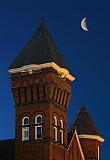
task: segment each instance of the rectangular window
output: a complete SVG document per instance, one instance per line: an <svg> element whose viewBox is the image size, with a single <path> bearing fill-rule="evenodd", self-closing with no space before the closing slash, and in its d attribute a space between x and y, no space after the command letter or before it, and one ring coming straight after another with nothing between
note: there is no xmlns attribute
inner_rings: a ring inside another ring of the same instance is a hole
<svg viewBox="0 0 110 160"><path fill-rule="evenodd" d="M35 139L41 139L42 137L42 125L38 126L35 126Z"/></svg>
<svg viewBox="0 0 110 160"><path fill-rule="evenodd" d="M24 138L27 138L28 136L28 131L26 131L28 130L24 131Z"/></svg>
<svg viewBox="0 0 110 160"><path fill-rule="evenodd" d="M54 127L54 140L57 141L57 127Z"/></svg>
<svg viewBox="0 0 110 160"><path fill-rule="evenodd" d="M60 141L63 145L63 137L64 139L63 134L63 130L60 130Z"/></svg>
<svg viewBox="0 0 110 160"><path fill-rule="evenodd" d="M28 141L29 139L29 127L23 127L22 130L22 141Z"/></svg>

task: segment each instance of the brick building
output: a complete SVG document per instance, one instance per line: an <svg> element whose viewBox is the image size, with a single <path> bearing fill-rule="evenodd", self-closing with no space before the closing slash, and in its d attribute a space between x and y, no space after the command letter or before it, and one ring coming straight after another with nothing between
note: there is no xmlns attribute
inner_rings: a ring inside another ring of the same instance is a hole
<svg viewBox="0 0 110 160"><path fill-rule="evenodd" d="M78 114L71 128L71 130L68 134L68 108L70 100L72 93L72 81L75 79L69 70L66 64L62 55L56 46L53 40L42 20L42 22L36 31L21 52L16 58L9 68L9 71L11 75L11 81L12 91L15 103L16 124L15 131L15 139L9 140L4 140L0 141L0 160L101 160L101 145L104 140L101 135L91 117L85 105L81 106L80 112Z"/></svg>

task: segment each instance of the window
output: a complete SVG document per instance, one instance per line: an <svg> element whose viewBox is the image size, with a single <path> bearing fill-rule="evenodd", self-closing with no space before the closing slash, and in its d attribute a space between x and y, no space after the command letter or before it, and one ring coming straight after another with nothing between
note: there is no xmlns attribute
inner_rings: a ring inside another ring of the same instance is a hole
<svg viewBox="0 0 110 160"><path fill-rule="evenodd" d="M63 122L64 121L60 120L60 128L63 129Z"/></svg>
<svg viewBox="0 0 110 160"><path fill-rule="evenodd" d="M22 120L22 141L28 141L29 139L29 117L24 117Z"/></svg>
<svg viewBox="0 0 110 160"><path fill-rule="evenodd" d="M35 140L40 139L41 139L43 134L42 129L42 116L41 115L37 115L35 118Z"/></svg>
<svg viewBox="0 0 110 160"><path fill-rule="evenodd" d="M64 121L60 120L60 141L63 145L64 141L64 136L63 133L64 135L63 131L64 133L63 128L63 122Z"/></svg>
<svg viewBox="0 0 110 160"><path fill-rule="evenodd" d="M24 126L29 125L29 117L24 117L22 121L22 126Z"/></svg>
<svg viewBox="0 0 110 160"><path fill-rule="evenodd" d="M58 118L54 117L54 140L57 141L57 119Z"/></svg>
<svg viewBox="0 0 110 160"><path fill-rule="evenodd" d="M42 138L42 126L36 126L36 139Z"/></svg>
<svg viewBox="0 0 110 160"><path fill-rule="evenodd" d="M36 117L35 124L39 124L42 123L42 117L43 116L39 115L37 116Z"/></svg>

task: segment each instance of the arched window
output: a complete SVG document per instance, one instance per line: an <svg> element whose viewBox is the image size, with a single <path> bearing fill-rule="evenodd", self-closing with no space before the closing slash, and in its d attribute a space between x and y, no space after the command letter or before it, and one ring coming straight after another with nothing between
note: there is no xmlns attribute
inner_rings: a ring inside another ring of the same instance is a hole
<svg viewBox="0 0 110 160"><path fill-rule="evenodd" d="M42 131L42 121L43 123L42 116L41 115L37 115L35 118L35 140L40 139L41 139L43 134Z"/></svg>
<svg viewBox="0 0 110 160"><path fill-rule="evenodd" d="M60 128L63 129L63 122L64 121L60 120Z"/></svg>
<svg viewBox="0 0 110 160"><path fill-rule="evenodd" d="M24 117L22 120L22 141L28 141L29 139L29 117Z"/></svg>
<svg viewBox="0 0 110 160"><path fill-rule="evenodd" d="M60 120L60 141L63 145L64 141L64 135L63 126L63 122L64 121Z"/></svg>
<svg viewBox="0 0 110 160"><path fill-rule="evenodd" d="M58 118L54 117L54 140L57 141L57 119Z"/></svg>
<svg viewBox="0 0 110 160"><path fill-rule="evenodd" d="M54 125L57 126L57 119L58 118L54 117Z"/></svg>

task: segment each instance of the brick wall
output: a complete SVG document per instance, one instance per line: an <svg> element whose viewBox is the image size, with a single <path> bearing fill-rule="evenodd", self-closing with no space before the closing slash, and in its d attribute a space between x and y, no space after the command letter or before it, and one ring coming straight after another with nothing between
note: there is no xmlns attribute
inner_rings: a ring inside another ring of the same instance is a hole
<svg viewBox="0 0 110 160"><path fill-rule="evenodd" d="M67 145L67 117L68 105L70 101L71 95L72 86L70 81L66 79L62 79L58 73L54 70L51 68L46 68L48 69L43 69L36 72L33 72L33 74L23 73L14 74L11 76L12 84L12 90L15 102L16 116L16 152L15 154L16 160L50 160L66 160L65 156L66 152L65 146ZM37 140L35 140L35 116L39 114L43 115L43 139ZM26 142L22 142L22 118L27 115L30 119L29 129L30 131L30 140ZM56 143L54 140L54 115L57 117L58 125L57 127L58 131L58 140ZM64 144L61 144L60 139L60 120L62 120L64 124L63 133L64 131Z"/></svg>

